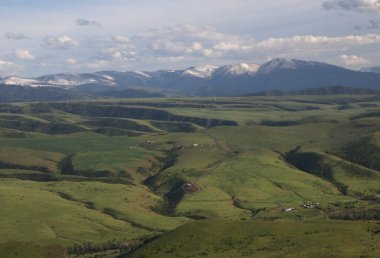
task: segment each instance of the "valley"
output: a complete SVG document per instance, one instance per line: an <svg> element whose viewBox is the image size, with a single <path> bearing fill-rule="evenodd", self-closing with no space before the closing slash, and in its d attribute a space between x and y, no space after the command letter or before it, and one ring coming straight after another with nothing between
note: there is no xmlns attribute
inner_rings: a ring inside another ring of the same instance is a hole
<svg viewBox="0 0 380 258"><path fill-rule="evenodd" d="M324 95L248 96L241 97L191 98L108 99L55 102L25 102L0 104L0 221L0 257L243 257L253 255L263 257L290 257L294 254L333 257L378 257L380 253L380 153L380 98L377 94L357 95Z"/></svg>

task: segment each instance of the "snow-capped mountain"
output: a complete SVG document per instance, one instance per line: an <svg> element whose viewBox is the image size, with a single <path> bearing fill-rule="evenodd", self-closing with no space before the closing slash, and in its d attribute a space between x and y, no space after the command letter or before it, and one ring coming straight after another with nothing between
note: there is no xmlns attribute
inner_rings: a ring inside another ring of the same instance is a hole
<svg viewBox="0 0 380 258"><path fill-rule="evenodd" d="M104 71L92 73L60 74L47 75L36 78L7 77L0 80L0 84L28 86L47 86L85 92L100 92L114 90L121 90L130 88L153 89L160 91L170 91L179 94L203 96L227 96L271 90L297 90L314 87L331 86L344 86L360 88L380 89L380 74L349 70L341 67L319 62L277 58L261 65L244 63L219 67L208 65L188 68L181 70L135 71Z"/></svg>
<svg viewBox="0 0 380 258"><path fill-rule="evenodd" d="M212 75L217 68L218 70L218 67L210 65L204 65L206 66L191 67L183 71L183 75L186 76L190 76L200 78L211 78Z"/></svg>
<svg viewBox="0 0 380 258"><path fill-rule="evenodd" d="M234 65L225 66L218 69L218 73L222 75L229 76L235 76L248 75L252 75L256 74L260 67L260 65L255 64L251 64L241 63L240 64Z"/></svg>

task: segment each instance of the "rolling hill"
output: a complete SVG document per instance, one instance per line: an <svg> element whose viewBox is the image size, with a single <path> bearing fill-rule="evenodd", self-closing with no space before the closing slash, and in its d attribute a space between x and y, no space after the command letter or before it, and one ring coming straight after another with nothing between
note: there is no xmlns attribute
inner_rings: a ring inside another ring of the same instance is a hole
<svg viewBox="0 0 380 258"><path fill-rule="evenodd" d="M55 257L67 254L71 257L200 257L242 257L252 254L264 257L275 257L285 252L306 257L330 255L334 257L377 257L380 246L379 229L380 168L379 164L380 98L369 91L348 95L340 88L332 95L305 95L224 97L216 98L93 99L36 103L8 103L0 105L0 198L2 205L0 212L0 230L5 235L0 241L0 256L24 258L27 251L38 257ZM14 246L20 249L14 253Z"/></svg>

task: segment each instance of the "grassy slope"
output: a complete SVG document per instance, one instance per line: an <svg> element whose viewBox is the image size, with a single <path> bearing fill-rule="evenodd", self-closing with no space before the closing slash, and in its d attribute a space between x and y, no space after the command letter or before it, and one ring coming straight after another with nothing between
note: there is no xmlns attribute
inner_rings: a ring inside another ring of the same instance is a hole
<svg viewBox="0 0 380 258"><path fill-rule="evenodd" d="M358 222L332 221L259 221L255 220L249 221L205 220L188 224L173 231L149 243L128 257L139 258L158 257L216 257L221 258L226 257L357 257L361 256L368 257L378 257L380 253L380 236L377 232L380 226L374 223Z"/></svg>
<svg viewBox="0 0 380 258"><path fill-rule="evenodd" d="M63 247L59 245L48 245L44 246L31 243L27 243L15 241L9 241L4 243L0 243L0 253L2 257L11 258L44 258L48 257L50 258L54 257L59 258L67 258L66 254Z"/></svg>
<svg viewBox="0 0 380 258"><path fill-rule="evenodd" d="M57 163L65 156L61 154L53 152L41 151L31 150L19 148L0 148L0 162L7 164L15 164L27 167L42 167L46 168L50 171L58 173Z"/></svg>
<svg viewBox="0 0 380 258"><path fill-rule="evenodd" d="M21 163L27 162L30 155L34 157L34 163L38 163L45 164L40 159L36 160L38 153L45 154L44 159L50 160L48 165L56 170L56 165L51 163L58 161L48 157L55 155L62 158L64 154L74 154L73 163L75 170L107 171L113 172L126 171L132 173L132 177L139 177L138 173L135 172L138 167L150 166L150 160L153 161L155 155L161 154L156 151L142 148L138 146L142 141L136 138L124 137L112 137L112 138L100 136L96 137L90 135L82 137L74 136L44 137L21 139L15 138L3 139L0 143L0 147L3 151L5 155L0 155L0 161L11 160L5 152L11 147L28 154L23 156Z"/></svg>
<svg viewBox="0 0 380 258"><path fill-rule="evenodd" d="M196 178L192 181L201 187L202 191L187 197L182 201L178 207L179 214L183 212L208 217L222 216L226 217L225 213L219 214L215 214L216 207L220 206L220 203L228 203L224 209L236 210L237 208L232 205L233 199L239 201L240 206L250 209L270 208L275 207L297 206L301 204L305 201L316 201L324 203L353 200L349 197L342 196L332 184L316 177L291 168L280 159L277 153L263 150L259 150L251 153L247 153L231 159L223 163L212 171Z"/></svg>
<svg viewBox="0 0 380 258"><path fill-rule="evenodd" d="M132 239L149 233L148 231L133 227L127 222L115 219L98 211L86 208L84 204L67 200L61 197L56 193L45 190L32 182L2 179L0 182L0 197L2 205L2 209L0 210L1 232L8 237L2 241L9 240L49 244L54 243L65 244L72 244L76 242L85 242L92 241L97 242L110 240L114 238L119 239Z"/></svg>

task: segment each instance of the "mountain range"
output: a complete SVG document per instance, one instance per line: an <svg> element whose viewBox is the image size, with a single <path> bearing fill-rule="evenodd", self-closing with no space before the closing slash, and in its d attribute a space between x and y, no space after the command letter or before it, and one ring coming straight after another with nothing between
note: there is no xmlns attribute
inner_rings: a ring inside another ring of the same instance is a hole
<svg viewBox="0 0 380 258"><path fill-rule="evenodd" d="M380 89L380 68L367 68L356 71L325 63L290 59L276 58L261 65L244 63L219 67L208 65L188 68L181 70L135 71L103 71L91 73L67 73L46 75L35 78L24 78L13 76L0 78L0 84L3 85L2 93L6 93L10 86L21 87L28 87L28 91L33 90L29 87L37 88L40 92L46 88L52 93L56 88L61 96L70 96L70 94L62 94L62 90L75 91L78 97L111 97L115 96L132 97L155 97L171 95L202 96L233 96L247 94L252 94L265 91L294 91L312 88L335 86L341 86L364 89ZM124 92L120 96L119 92Z"/></svg>

